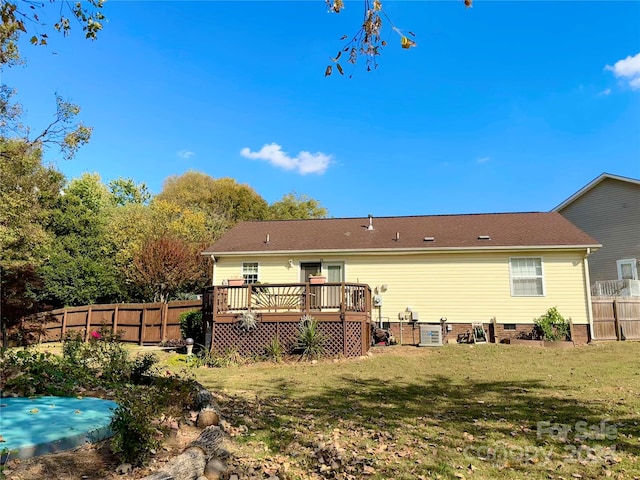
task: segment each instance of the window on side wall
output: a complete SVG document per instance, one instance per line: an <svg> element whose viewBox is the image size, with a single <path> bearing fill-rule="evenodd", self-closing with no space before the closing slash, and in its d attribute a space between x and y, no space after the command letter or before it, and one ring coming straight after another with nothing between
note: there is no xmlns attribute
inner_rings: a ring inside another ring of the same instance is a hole
<svg viewBox="0 0 640 480"><path fill-rule="evenodd" d="M258 262L242 262L242 274L245 284L258 283Z"/></svg>
<svg viewBox="0 0 640 480"><path fill-rule="evenodd" d="M544 296L544 289L542 259L538 257L518 257L510 259L511 289L512 296Z"/></svg>
<svg viewBox="0 0 640 480"><path fill-rule="evenodd" d="M631 259L622 259L617 261L618 280L627 280L625 279L637 280L638 278L637 266L636 265L637 262L635 258Z"/></svg>

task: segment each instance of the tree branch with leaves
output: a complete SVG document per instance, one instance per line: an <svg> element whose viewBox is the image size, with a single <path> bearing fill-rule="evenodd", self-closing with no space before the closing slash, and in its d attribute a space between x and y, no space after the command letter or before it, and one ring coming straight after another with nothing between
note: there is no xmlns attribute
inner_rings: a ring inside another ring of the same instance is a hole
<svg viewBox="0 0 640 480"><path fill-rule="evenodd" d="M47 29L47 25L43 18L47 3L59 5L59 11L53 26L54 30L68 36L72 28L72 22L77 22L87 39L95 40L103 25L105 17L102 11L104 0L85 0L76 2L48 0L39 1L27 0L3 0L0 5L0 17L2 21L0 28L0 65L13 65L21 63L22 59L18 44L21 35L26 34L30 35L30 43L34 45L48 45L48 33L39 31Z"/></svg>

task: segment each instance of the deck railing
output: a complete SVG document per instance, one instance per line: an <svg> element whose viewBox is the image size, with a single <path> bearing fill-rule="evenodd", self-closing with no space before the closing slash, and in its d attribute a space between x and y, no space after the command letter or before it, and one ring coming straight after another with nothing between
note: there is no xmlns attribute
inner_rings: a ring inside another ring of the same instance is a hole
<svg viewBox="0 0 640 480"><path fill-rule="evenodd" d="M371 290L367 284L343 283L313 284L309 283L289 284L253 284L238 286L211 286L206 289L203 299L203 303L205 316L214 317L218 314L240 312L249 310L264 313L300 312L302 314L310 314L316 312L363 312L368 311L371 300Z"/></svg>
<svg viewBox="0 0 640 480"><path fill-rule="evenodd" d="M640 280L635 280L626 279L624 280L615 280L597 281L592 284L591 289L591 295L599 297L640 297Z"/></svg>

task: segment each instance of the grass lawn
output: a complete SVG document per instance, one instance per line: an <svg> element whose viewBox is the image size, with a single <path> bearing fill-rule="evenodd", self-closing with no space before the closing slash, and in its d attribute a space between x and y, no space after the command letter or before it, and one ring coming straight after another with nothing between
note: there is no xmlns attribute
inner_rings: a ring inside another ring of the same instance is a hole
<svg viewBox="0 0 640 480"><path fill-rule="evenodd" d="M262 363L236 367L191 369L191 374L216 394L232 435L235 471L241 477L265 478L276 473L280 479L311 478L359 479L486 478L640 478L640 343L611 343L558 350L506 345L449 345L439 348L389 347L374 350L371 356L358 359L322 360L317 363ZM168 368L180 369L180 356L161 356Z"/></svg>

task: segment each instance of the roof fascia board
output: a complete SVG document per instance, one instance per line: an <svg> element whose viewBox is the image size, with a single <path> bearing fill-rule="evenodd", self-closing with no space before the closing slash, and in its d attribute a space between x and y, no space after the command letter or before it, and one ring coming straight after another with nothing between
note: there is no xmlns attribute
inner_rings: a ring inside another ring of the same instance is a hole
<svg viewBox="0 0 640 480"><path fill-rule="evenodd" d="M573 202L574 201L585 194L600 183L606 179L612 179L630 183L633 184L640 185L640 181L632 178L626 177L605 173L603 173L595 179L590 182L578 191L558 205L551 210L553 212L557 212Z"/></svg>
<svg viewBox="0 0 640 480"><path fill-rule="evenodd" d="M383 253L391 255L397 255L423 253L458 252L458 253L484 251L510 251L543 250L573 250L596 249L601 248L602 244L590 244L586 245L571 245L505 246L463 247L448 247L421 249L412 248L402 249L372 249L350 250L294 250L260 251L220 252L204 252L200 255L221 257L219 256L253 256L276 255L291 255L293 254L300 255L336 254L363 255L375 253Z"/></svg>

